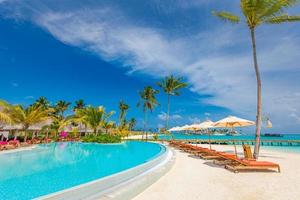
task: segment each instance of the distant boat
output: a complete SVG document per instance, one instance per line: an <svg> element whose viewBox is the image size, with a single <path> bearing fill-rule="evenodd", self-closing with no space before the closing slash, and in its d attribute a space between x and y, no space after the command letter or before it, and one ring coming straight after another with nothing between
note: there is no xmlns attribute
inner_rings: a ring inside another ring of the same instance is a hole
<svg viewBox="0 0 300 200"><path fill-rule="evenodd" d="M265 137L283 137L283 134L273 133L266 133L262 135Z"/></svg>

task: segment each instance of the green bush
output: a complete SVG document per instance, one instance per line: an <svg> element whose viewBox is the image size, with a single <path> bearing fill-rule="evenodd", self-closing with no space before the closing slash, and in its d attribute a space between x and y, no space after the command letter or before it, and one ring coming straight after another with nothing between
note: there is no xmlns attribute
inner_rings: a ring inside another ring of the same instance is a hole
<svg viewBox="0 0 300 200"><path fill-rule="evenodd" d="M153 138L156 142L158 139L158 134L154 134L153 137Z"/></svg>
<svg viewBox="0 0 300 200"><path fill-rule="evenodd" d="M117 135L113 135L104 134L100 135L90 135L83 137L82 138L82 142L88 142L105 143L120 143L121 141L121 136Z"/></svg>

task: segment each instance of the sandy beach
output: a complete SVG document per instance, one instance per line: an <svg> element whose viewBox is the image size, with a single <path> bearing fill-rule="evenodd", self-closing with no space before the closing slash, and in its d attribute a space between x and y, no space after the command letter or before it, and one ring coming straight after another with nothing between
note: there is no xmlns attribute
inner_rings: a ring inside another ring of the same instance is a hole
<svg viewBox="0 0 300 200"><path fill-rule="evenodd" d="M134 200L152 200L156 199L165 200L194 200L198 199L223 200L271 200L292 200L299 199L300 191L298 187L300 184L300 156L295 153L287 153L273 150L271 151L262 148L259 160L265 160L279 163L281 167L281 173L265 172L248 172L236 174L221 167L214 165L211 161L207 161L189 156L188 154L175 150L176 154L176 160L174 165L171 170L143 192L134 198ZM235 151L232 146L222 146L214 145L213 149L231 152ZM242 158L242 149L238 146L238 152Z"/></svg>

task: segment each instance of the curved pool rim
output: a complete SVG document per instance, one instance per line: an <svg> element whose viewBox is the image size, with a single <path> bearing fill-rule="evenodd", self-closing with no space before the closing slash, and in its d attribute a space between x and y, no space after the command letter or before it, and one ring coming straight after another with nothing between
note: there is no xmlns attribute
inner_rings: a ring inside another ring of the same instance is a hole
<svg viewBox="0 0 300 200"><path fill-rule="evenodd" d="M68 200L91 199L100 199L103 195L107 194L110 190L138 177L146 174L157 167L158 167L168 160L172 153L169 148L162 144L154 142L150 142L159 145L161 149L159 153L149 159L145 160L145 162L138 165L122 171L91 181L68 188L52 193L34 198L36 200L56 200L61 199ZM113 144L98 144L101 145L115 145Z"/></svg>

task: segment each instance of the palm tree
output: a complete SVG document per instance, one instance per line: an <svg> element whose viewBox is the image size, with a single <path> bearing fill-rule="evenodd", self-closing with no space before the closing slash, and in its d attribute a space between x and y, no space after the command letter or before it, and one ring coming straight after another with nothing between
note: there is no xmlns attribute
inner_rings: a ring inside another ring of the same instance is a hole
<svg viewBox="0 0 300 200"><path fill-rule="evenodd" d="M261 78L257 58L256 46L255 31L258 26L264 24L280 24L285 22L289 22L300 21L300 16L290 16L284 13L284 9L291 7L296 5L299 1L295 0L240 0L240 4L241 10L245 18L245 22L250 30L252 44L254 67L256 75L257 83L257 103L256 126L256 139L253 157L257 159L259 155L260 143L260 135L262 119L262 109L261 86ZM240 17L234 14L224 11L219 12L213 12L213 15L217 16L223 20L228 21L234 23L240 23Z"/></svg>
<svg viewBox="0 0 300 200"><path fill-rule="evenodd" d="M115 123L112 121L105 121L102 126L105 130L106 135L109 131L111 129L115 126Z"/></svg>
<svg viewBox="0 0 300 200"><path fill-rule="evenodd" d="M46 138L48 138L48 134L49 132L55 135L56 138L57 136L57 135L60 131L64 131L62 130L72 122L68 119L54 118L53 119L53 120L51 124L43 126L42 129L42 130L46 131L47 135L46 134Z"/></svg>
<svg viewBox="0 0 300 200"><path fill-rule="evenodd" d="M104 107L103 106L95 107L89 106L82 109L80 109L75 111L75 115L73 119L76 122L82 123L87 125L88 126L93 129L95 135L96 134L97 134L99 128L102 127L103 127L103 125L114 113L113 111L109 112L106 112Z"/></svg>
<svg viewBox="0 0 300 200"><path fill-rule="evenodd" d="M67 109L68 111L68 109L71 104L71 103L61 100L57 102L55 106L55 112L62 118L64 118L64 113Z"/></svg>
<svg viewBox="0 0 300 200"><path fill-rule="evenodd" d="M129 105L127 105L122 99L119 103L119 108L120 112L119 117L119 125L121 125L121 124L125 118L127 110L129 109Z"/></svg>
<svg viewBox="0 0 300 200"><path fill-rule="evenodd" d="M46 97L39 97L34 104L39 105L46 109L48 109L50 106L50 104Z"/></svg>
<svg viewBox="0 0 300 200"><path fill-rule="evenodd" d="M144 132L146 132L146 142L148 138L148 134L146 130L147 124L147 112L148 110L152 112L153 112L154 109L158 104L157 100L155 95L159 93L159 91L155 89L150 86L145 86L143 90L139 92L140 98L142 99L138 102L137 106L140 107L140 105L143 109L144 115Z"/></svg>
<svg viewBox="0 0 300 200"><path fill-rule="evenodd" d="M179 90L183 88L187 87L188 84L184 82L183 83L183 78L179 77L180 78L177 78L172 75L164 78L162 81L158 83L158 86L162 88L165 93L167 94L168 100L168 104L166 120L166 130L170 129L169 128L170 108L170 100L171 96L178 96L180 95Z"/></svg>
<svg viewBox="0 0 300 200"><path fill-rule="evenodd" d="M78 109L83 109L85 106L85 104L83 99L81 99L76 101L75 100L75 105L73 109L73 111L77 110Z"/></svg>
<svg viewBox="0 0 300 200"><path fill-rule="evenodd" d="M129 121L129 129L130 131L133 130L133 129L136 125L137 122L135 118L131 118Z"/></svg>
<svg viewBox="0 0 300 200"><path fill-rule="evenodd" d="M131 118L129 121L128 125L129 131L130 133L136 125L137 122L135 118ZM128 138L128 135L127 136Z"/></svg>
<svg viewBox="0 0 300 200"><path fill-rule="evenodd" d="M7 105L7 107L1 111L3 113L8 116L11 120L13 124L16 124L21 125L25 135L24 141L26 142L27 138L27 132L29 127L36 124L46 121L50 119L49 114L51 111L51 109L46 109L44 108L40 105L33 105L26 107L24 107L20 105Z"/></svg>
<svg viewBox="0 0 300 200"><path fill-rule="evenodd" d="M8 111L11 106L9 103L3 100L0 100L0 125L4 124L5 123L12 123L12 119L11 116L10 116Z"/></svg>

